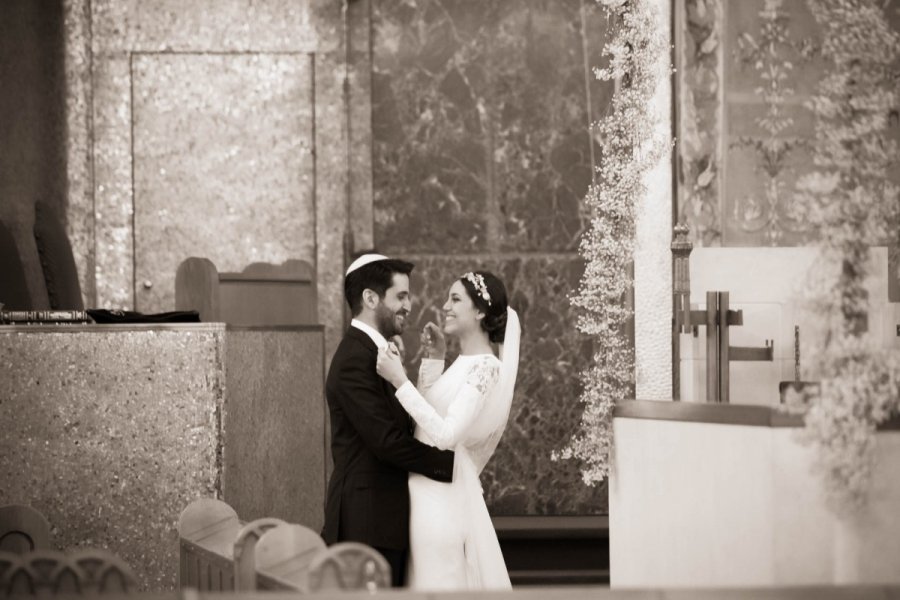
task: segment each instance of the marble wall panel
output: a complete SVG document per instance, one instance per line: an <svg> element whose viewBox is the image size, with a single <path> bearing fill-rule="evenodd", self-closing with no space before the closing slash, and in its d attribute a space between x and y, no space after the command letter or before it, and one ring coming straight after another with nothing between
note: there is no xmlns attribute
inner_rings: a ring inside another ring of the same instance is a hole
<svg viewBox="0 0 900 600"><path fill-rule="evenodd" d="M425 0L411 4L374 0L372 13L372 85L373 193L376 247L382 251L412 257L418 264L412 287L418 299L413 317L415 331L407 334L410 360L415 371L418 329L428 320L437 319L452 278L481 264L497 271L513 292L513 305L521 311L526 330L516 401L504 441L482 477L492 514L601 514L607 511L605 487L589 488L583 485L577 463L550 461L550 451L564 447L581 416L579 374L590 359L590 341L577 334L567 295L578 285L583 263L575 250L586 223L581 204L598 157L588 131L608 103L613 86L595 80L590 68L599 66L608 23L596 3L571 0L553 2L501 0L478 2Z"/></svg>
<svg viewBox="0 0 900 600"><path fill-rule="evenodd" d="M223 412L224 436L222 490L224 499L245 522L260 518L275 517L319 531L324 523L324 503L326 484L325 450L326 444L323 349L322 326L301 327L228 327L226 339L227 396Z"/></svg>
<svg viewBox="0 0 900 600"><path fill-rule="evenodd" d="M388 2L373 2L373 166L376 239L380 249L403 252L573 251L585 226L579 202L590 183L592 158L588 127L608 100L612 86L596 81L588 70L599 63L606 23L594 3L493 1L481 3L424 1L412 5Z"/></svg>
<svg viewBox="0 0 900 600"><path fill-rule="evenodd" d="M511 305L519 312L523 328L520 365L515 398L508 427L495 455L481 476L492 515L524 515L604 514L608 511L605 485L592 488L583 485L578 464L572 461L552 462L551 452L564 446L581 418L579 372L585 368L592 356L590 340L576 331L574 314L567 297L580 278L583 267L578 257L492 257L488 256L448 257L407 255L417 265L410 280L414 301L410 324L403 337L411 376L417 373L420 358L418 336L427 321L440 322L441 307L455 278L471 269L487 269L499 276L507 286ZM447 360L455 358L459 349L450 341Z"/></svg>
<svg viewBox="0 0 900 600"><path fill-rule="evenodd" d="M148 312L174 310L174 275L180 262L191 255L210 258L220 271L240 271L251 262L279 263L294 257L315 263L315 239L312 146L312 78L310 54L134 54L133 59L133 131L136 309Z"/></svg>

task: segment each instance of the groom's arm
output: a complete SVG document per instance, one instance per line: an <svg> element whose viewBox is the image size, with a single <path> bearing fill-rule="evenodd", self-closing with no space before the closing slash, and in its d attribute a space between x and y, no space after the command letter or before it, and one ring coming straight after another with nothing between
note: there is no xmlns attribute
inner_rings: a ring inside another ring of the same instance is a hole
<svg viewBox="0 0 900 600"><path fill-rule="evenodd" d="M381 460L407 471L417 473L441 482L448 482L452 479L454 455L451 451L440 450L416 440L409 431L399 426L380 387L380 378L374 375L375 369L374 361L357 360L345 362L338 374L342 382L334 392L345 416L351 423L366 445Z"/></svg>

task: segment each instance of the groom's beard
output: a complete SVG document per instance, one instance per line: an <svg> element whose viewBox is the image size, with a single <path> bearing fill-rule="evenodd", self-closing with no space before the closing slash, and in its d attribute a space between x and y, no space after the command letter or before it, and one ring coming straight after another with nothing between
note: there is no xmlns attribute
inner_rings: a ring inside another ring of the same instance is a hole
<svg viewBox="0 0 900 600"><path fill-rule="evenodd" d="M396 313L382 304L376 308L376 322L379 332L388 340L393 336L402 334L404 329L407 315L407 311L402 309Z"/></svg>

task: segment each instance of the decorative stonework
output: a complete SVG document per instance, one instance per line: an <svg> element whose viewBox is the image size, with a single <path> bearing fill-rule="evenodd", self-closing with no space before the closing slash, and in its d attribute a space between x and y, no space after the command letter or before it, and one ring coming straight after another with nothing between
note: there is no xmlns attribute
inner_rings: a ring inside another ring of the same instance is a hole
<svg viewBox="0 0 900 600"><path fill-rule="evenodd" d="M810 231L810 226L794 188L796 172L796 155L810 152L809 138L798 135L790 105L796 94L792 81L796 70L806 67L815 50L810 39L796 40L792 34L790 13L783 5L783 0L768 0L758 14L760 25L758 34L744 31L738 39L735 60L739 61L742 73L751 73L758 82L753 91L763 100L765 111L752 119L758 132L738 136L730 142L729 151L739 153L742 159L751 158L754 164L753 173L762 184L762 190L751 188L733 198L732 219L744 232L760 235L762 242L774 246L793 241L802 242Z"/></svg>
<svg viewBox="0 0 900 600"><path fill-rule="evenodd" d="M722 105L724 96L722 35L724 14L722 0L684 0L682 11L676 15L676 35L684 36L679 40L677 69L679 82L679 118L677 134L679 221L688 223L695 244L702 246L714 246L722 244L722 154L721 150L722 126Z"/></svg>

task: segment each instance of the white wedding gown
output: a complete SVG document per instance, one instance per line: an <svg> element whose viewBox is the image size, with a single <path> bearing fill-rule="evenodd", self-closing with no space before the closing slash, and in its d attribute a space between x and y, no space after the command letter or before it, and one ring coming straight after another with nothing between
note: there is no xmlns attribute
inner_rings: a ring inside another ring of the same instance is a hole
<svg viewBox="0 0 900 600"><path fill-rule="evenodd" d="M409 474L410 508L410 544L409 587L419 590L511 589L509 577L483 497L478 475L494 451L502 429L489 431L479 425L479 417L490 418L485 412L499 379L501 362L491 354L462 355L443 373L444 360L423 359L420 370L418 391L412 384L406 384L397 391L397 398L417 423L415 437L426 444L455 451L453 483L441 483L417 474Z"/></svg>

